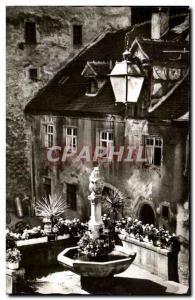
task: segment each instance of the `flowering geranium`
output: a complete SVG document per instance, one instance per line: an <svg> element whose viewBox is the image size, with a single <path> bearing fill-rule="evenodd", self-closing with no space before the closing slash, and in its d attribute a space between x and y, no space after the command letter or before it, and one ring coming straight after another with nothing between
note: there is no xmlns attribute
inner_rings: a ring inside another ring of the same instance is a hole
<svg viewBox="0 0 195 300"><path fill-rule="evenodd" d="M106 234L101 234L99 238L95 238L97 239L91 237L90 232L85 232L85 233L78 243L79 249L78 248L79 253L83 254L89 258L96 258L99 256L107 255L109 253L114 249L114 241L111 239L110 238L108 233Z"/></svg>
<svg viewBox="0 0 195 300"><path fill-rule="evenodd" d="M6 231L6 249L11 249L15 248L16 243L15 243L16 241L21 239L21 235L19 233L15 233L11 231L8 228Z"/></svg>
<svg viewBox="0 0 195 300"><path fill-rule="evenodd" d="M76 219L71 220L67 219L59 218L58 219L55 225L53 226L52 231L58 235L70 234L73 237L77 237L82 236L85 231L87 230L88 226L88 225L82 222L79 221L81 220L74 218Z"/></svg>
<svg viewBox="0 0 195 300"><path fill-rule="evenodd" d="M139 241L153 244L155 246L165 249L167 249L173 252L177 252L176 251L175 249L179 249L179 244L178 237L176 237L174 233L172 235L162 227L157 228L152 224L145 224L147 225L142 224L142 222L137 219L134 220L130 217L126 219L126 224L124 229L123 223L124 225L125 223L124 218L116 222L115 231L117 233L124 233L132 238L138 239Z"/></svg>
<svg viewBox="0 0 195 300"><path fill-rule="evenodd" d="M19 262L21 259L21 252L16 248L12 248L14 249L7 249L6 254L6 261L9 262L13 263L15 262Z"/></svg>
<svg viewBox="0 0 195 300"><path fill-rule="evenodd" d="M24 239L29 239L42 237L46 235L45 231L44 233L44 230L41 229L41 226L36 226L38 227L34 227L30 229L24 229L24 230L21 236L21 239L26 240Z"/></svg>
<svg viewBox="0 0 195 300"><path fill-rule="evenodd" d="M80 220L78 219L73 219L69 224L69 231L71 236L76 237L81 237L88 228L88 225L84 223L80 222Z"/></svg>

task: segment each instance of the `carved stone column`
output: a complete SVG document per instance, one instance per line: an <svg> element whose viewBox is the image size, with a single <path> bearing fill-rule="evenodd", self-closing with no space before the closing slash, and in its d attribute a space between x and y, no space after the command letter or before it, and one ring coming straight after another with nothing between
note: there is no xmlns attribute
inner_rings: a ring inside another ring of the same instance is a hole
<svg viewBox="0 0 195 300"><path fill-rule="evenodd" d="M91 205L91 215L89 223L89 229L91 230L93 238L98 238L100 229L103 228L102 213L102 197L103 183L103 179L100 175L98 167L95 167L92 172L89 179L90 181L89 185L89 189L91 193L88 197L89 200Z"/></svg>
<svg viewBox="0 0 195 300"><path fill-rule="evenodd" d="M91 204L91 215L89 223L89 229L91 230L93 238L98 238L99 236L99 232L102 227L103 229L102 212L102 206L101 201L102 199L102 195L95 195L93 192L88 198Z"/></svg>

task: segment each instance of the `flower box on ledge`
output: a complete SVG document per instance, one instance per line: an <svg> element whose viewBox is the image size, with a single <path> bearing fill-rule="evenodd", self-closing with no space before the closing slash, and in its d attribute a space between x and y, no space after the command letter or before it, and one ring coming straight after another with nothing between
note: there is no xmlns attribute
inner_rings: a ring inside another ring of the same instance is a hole
<svg viewBox="0 0 195 300"><path fill-rule="evenodd" d="M37 238L22 240L16 241L17 248L18 247L26 246L28 245L32 245L46 243L48 242L48 237L46 236ZM68 234L63 235L57 236L56 240L64 240L69 238L71 236Z"/></svg>
<svg viewBox="0 0 195 300"><path fill-rule="evenodd" d="M172 280L178 282L178 274L177 259L178 255L177 253L173 253L166 249L162 249L153 245L149 243L144 242L140 242L139 240L132 238L125 234L120 234L119 236L122 241L123 247L136 252L136 257L134 261L134 264L139 266L151 272L151 273L159 276L166 280Z"/></svg>

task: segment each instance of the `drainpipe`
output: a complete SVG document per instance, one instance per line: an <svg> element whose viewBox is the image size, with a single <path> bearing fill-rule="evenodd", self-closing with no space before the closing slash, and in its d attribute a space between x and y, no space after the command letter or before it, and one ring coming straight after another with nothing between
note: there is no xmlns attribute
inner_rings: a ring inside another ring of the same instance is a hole
<svg viewBox="0 0 195 300"><path fill-rule="evenodd" d="M31 216L34 216L35 198L36 196L35 187L35 174L34 157L34 146L32 138L31 139L31 195L32 199L31 206ZM33 130L31 126L31 138L33 134Z"/></svg>

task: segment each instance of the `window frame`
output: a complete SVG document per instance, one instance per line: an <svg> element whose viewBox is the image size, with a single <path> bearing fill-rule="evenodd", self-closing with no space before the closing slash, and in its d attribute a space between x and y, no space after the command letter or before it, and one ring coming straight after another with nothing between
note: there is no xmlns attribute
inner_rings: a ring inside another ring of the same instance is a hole
<svg viewBox="0 0 195 300"><path fill-rule="evenodd" d="M162 137L153 135L145 135L144 138L144 144L145 158L147 159L147 163L150 165L153 165L157 167L161 167L163 159L163 141ZM155 149L157 149L157 148L161 150L160 164L156 164L155 161ZM150 149L149 152L151 154L148 154L148 149ZM149 140L149 144L147 144L147 140ZM158 144L156 143L158 140ZM152 144L151 142L152 140ZM161 145L160 143L161 141Z"/></svg>
<svg viewBox="0 0 195 300"><path fill-rule="evenodd" d="M68 150L67 153L75 153L77 152L78 140L78 131L77 127L71 126L66 126L65 128L64 126L65 134L65 146L67 147L68 143L69 145L68 138L72 139L71 140L71 148L69 149L65 149ZM71 130L71 134L68 133L68 130ZM76 135L75 133L74 131L76 131Z"/></svg>
<svg viewBox="0 0 195 300"><path fill-rule="evenodd" d="M50 148L54 146L55 132L54 124L49 123L45 123L44 125L43 123L44 133L44 146L48 148Z"/></svg>
<svg viewBox="0 0 195 300"><path fill-rule="evenodd" d="M104 129L105 130L100 130L99 133L99 144L100 148L102 147L107 149L105 157L104 155L103 158L109 158L109 145L112 146L114 146L114 134L112 130L108 130ZM109 134L112 134L112 139L109 139ZM103 139L102 134L105 134L106 136L106 138L104 138ZM102 145L104 144L101 143L106 143L106 147Z"/></svg>

